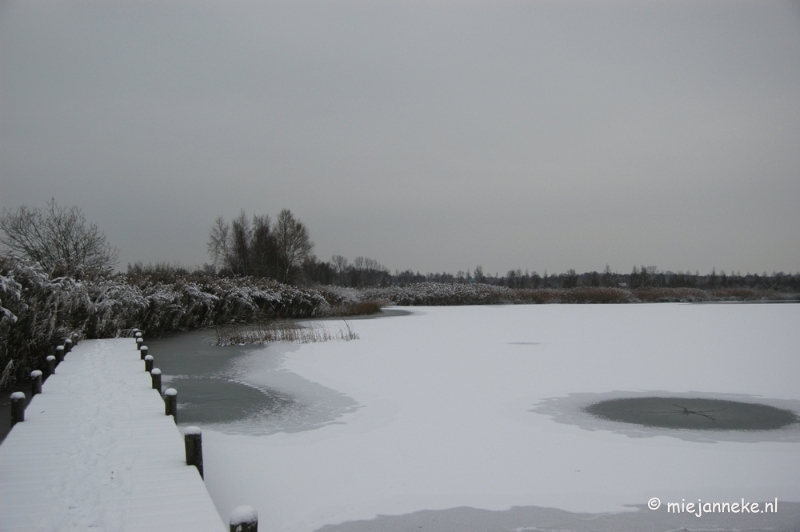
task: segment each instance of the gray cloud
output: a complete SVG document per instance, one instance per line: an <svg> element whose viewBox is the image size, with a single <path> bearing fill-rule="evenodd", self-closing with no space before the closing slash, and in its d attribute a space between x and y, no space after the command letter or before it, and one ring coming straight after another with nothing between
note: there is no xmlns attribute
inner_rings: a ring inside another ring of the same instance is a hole
<svg viewBox="0 0 800 532"><path fill-rule="evenodd" d="M175 260L191 265L206 262L205 239L216 214L276 213L287 206L309 226L319 257L368 255L393 268L457 271L481 264L491 272L517 268L554 271L602 269L606 263L622 271L642 263L668 269L800 270L800 249L794 244L800 223L800 97L800 24L796 3L704 2L641 3L635 2L211 2L5 2L0 9L0 206L43 205L51 197L81 206L121 250L121 262Z"/></svg>

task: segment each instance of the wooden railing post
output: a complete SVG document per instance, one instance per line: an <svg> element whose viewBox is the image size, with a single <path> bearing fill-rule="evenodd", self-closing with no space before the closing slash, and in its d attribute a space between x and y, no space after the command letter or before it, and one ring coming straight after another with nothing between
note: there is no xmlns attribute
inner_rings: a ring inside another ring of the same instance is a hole
<svg viewBox="0 0 800 532"><path fill-rule="evenodd" d="M65 348L62 344L56 347L56 349L55 356L57 364L63 361L65 356Z"/></svg>
<svg viewBox="0 0 800 532"><path fill-rule="evenodd" d="M142 344L139 348L141 361L142 360L146 360L145 359L148 354L148 347Z"/></svg>
<svg viewBox="0 0 800 532"><path fill-rule="evenodd" d="M160 396L162 392L161 377L161 370L157 368L153 368L150 372L152 381L152 388L158 391Z"/></svg>
<svg viewBox="0 0 800 532"><path fill-rule="evenodd" d="M258 515L256 510L249 506L239 506L231 512L230 521L230 532L257 532L258 528Z"/></svg>
<svg viewBox="0 0 800 532"><path fill-rule="evenodd" d="M152 371L153 367L154 360L152 356L147 354L144 358L145 364L145 371L149 372Z"/></svg>
<svg viewBox="0 0 800 532"><path fill-rule="evenodd" d="M204 478L203 465L202 442L202 434L200 428L193 426L185 428L184 434L185 444L186 463L190 466L195 465L201 477Z"/></svg>
<svg viewBox="0 0 800 532"><path fill-rule="evenodd" d="M41 370L35 370L31 372L32 384L32 396L42 393L42 388L43 374Z"/></svg>
<svg viewBox="0 0 800 532"><path fill-rule="evenodd" d="M11 424L12 426L19 422L24 422L24 415L26 404L26 395L22 392L15 392L10 395L11 403Z"/></svg>
<svg viewBox="0 0 800 532"><path fill-rule="evenodd" d="M56 359L54 355L50 355L46 357L46 369L48 376L53 375L55 372L56 363Z"/></svg>
<svg viewBox="0 0 800 532"><path fill-rule="evenodd" d="M164 392L165 410L165 415L171 415L175 423L177 424L177 391L173 388L169 388Z"/></svg>

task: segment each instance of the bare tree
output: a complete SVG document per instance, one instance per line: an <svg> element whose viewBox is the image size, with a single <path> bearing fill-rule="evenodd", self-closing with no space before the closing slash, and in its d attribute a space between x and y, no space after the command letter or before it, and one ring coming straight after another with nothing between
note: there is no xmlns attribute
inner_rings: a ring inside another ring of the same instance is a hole
<svg viewBox="0 0 800 532"><path fill-rule="evenodd" d="M230 266L234 273L238 275L250 275L250 255L252 231L244 210L242 210L237 218L232 221L231 226L231 253L229 257Z"/></svg>
<svg viewBox="0 0 800 532"><path fill-rule="evenodd" d="M116 264L119 251L107 242L105 234L101 232L95 224L87 222L80 207L60 207L52 198L45 210L23 206L13 210L4 210L0 219L1 241L8 249L8 253L21 255L37 262L53 276L92 277L111 273Z"/></svg>
<svg viewBox="0 0 800 532"><path fill-rule="evenodd" d="M343 276L348 266L348 259L341 255L333 255L331 261L335 270L338 275Z"/></svg>
<svg viewBox="0 0 800 532"><path fill-rule="evenodd" d="M213 225L210 231L209 240L207 244L208 251L212 259L214 268L229 267L228 261L230 254L230 227L224 221L223 216L218 216Z"/></svg>
<svg viewBox="0 0 800 532"><path fill-rule="evenodd" d="M283 209L278 216L275 231L275 235L281 267L281 274L279 280L283 282L292 282L303 263L308 257L314 245L310 240L307 229L300 221L295 219L289 209Z"/></svg>
<svg viewBox="0 0 800 532"><path fill-rule="evenodd" d="M289 210L283 210L279 215L275 227L271 227L269 215L253 216L251 224L243 209L238 216L228 225L221 216L217 218L211 229L207 246L215 267L234 275L251 275L259 277L271 277L287 283L294 282L302 270L303 263L310 258L313 244L309 239L307 230L301 222L295 219Z"/></svg>
<svg viewBox="0 0 800 532"><path fill-rule="evenodd" d="M276 240L274 235L271 231L270 219L268 215L258 216L254 214L252 224L250 247L250 252L251 274L258 277L276 277L277 273L278 257L278 252Z"/></svg>
<svg viewBox="0 0 800 532"><path fill-rule="evenodd" d="M483 265L478 265L475 267L474 274L474 279L476 283L485 283L486 280L482 266Z"/></svg>

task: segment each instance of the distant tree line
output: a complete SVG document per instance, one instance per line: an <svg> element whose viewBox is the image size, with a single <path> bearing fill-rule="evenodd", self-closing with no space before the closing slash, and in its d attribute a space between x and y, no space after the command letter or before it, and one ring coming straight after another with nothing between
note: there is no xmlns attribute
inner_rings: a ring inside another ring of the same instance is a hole
<svg viewBox="0 0 800 532"><path fill-rule="evenodd" d="M445 272L424 274L410 270L401 271L397 270L393 273L376 261L359 257L350 265L345 258L338 255L328 262L319 262L313 255L303 264L303 283L352 287L371 287L404 286L426 282L450 284L466 284L479 283L516 289L567 289L581 287L608 287L633 289L650 288L689 288L707 290L730 288L746 288L758 290L800 291L800 273L790 274L779 272L757 274L719 271L713 268L711 273L662 271L654 266L633 267L630 273L613 272L607 265L603 272L594 271L578 273L573 269L557 274L539 273L518 269L509 271L504 275L485 273L480 265L473 270L459 271L455 274Z"/></svg>
<svg viewBox="0 0 800 532"><path fill-rule="evenodd" d="M219 216L210 232L208 246L213 263L204 267L204 272L219 276L249 276L275 279L283 283L299 285L320 285L359 288L405 286L421 283L465 284L478 283L514 289L569 289L583 287L598 287L635 289L650 288L686 288L706 290L729 288L745 288L759 290L800 291L800 273L788 274L782 272L757 274L713 270L709 274L663 271L654 266L634 266L630 273L613 272L608 264L602 272L595 271L578 273L572 268L562 273L551 274L519 269L508 271L505 275L485 273L481 265L454 273L421 273L410 269L392 272L375 259L359 256L352 261L341 255L335 255L328 261L321 260L311 253L313 246L305 226L287 210L282 210L274 226L267 215L255 216L249 221L244 211L228 224Z"/></svg>
<svg viewBox="0 0 800 532"><path fill-rule="evenodd" d="M196 272L213 277L252 277L258 279L273 279L285 284L338 286L352 288L403 286L421 283L480 284L517 289L567 289L583 287L600 287L636 289L657 288L686 288L708 290L735 288L800 292L800 273L745 273L712 269L711 273L662 271L654 266L634 266L630 273L613 272L607 264L604 270L578 273L573 268L562 273L510 270L505 275L486 273L479 264L472 270L424 274L410 270L392 272L375 259L359 256L351 262L343 255L335 255L328 261L318 259L312 252L314 244L305 225L285 208L278 215L274 224L268 215L255 215L249 219L244 210L229 223L219 216L210 229L207 246L211 261ZM38 263L50 277L94 278L112 275L119 251L110 245L96 225L88 222L78 207L61 207L52 199L44 210L25 206L10 210L5 209L0 216L0 241L4 246L4 255L22 257ZM127 267L129 274L174 277L191 273L184 268L164 263L145 266L140 262Z"/></svg>

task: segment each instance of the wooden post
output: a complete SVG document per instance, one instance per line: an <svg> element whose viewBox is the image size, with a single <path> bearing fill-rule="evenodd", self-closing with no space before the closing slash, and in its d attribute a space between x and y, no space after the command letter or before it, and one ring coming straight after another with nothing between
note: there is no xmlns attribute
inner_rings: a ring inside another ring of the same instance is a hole
<svg viewBox="0 0 800 532"><path fill-rule="evenodd" d="M26 395L22 392L15 392L10 395L11 401L11 424L12 426L18 422L24 422L24 415L26 404L25 405Z"/></svg>
<svg viewBox="0 0 800 532"><path fill-rule="evenodd" d="M73 332L71 336L72 337L73 345L78 345L79 341L79 336L77 332Z"/></svg>
<svg viewBox="0 0 800 532"><path fill-rule="evenodd" d="M195 465L201 477L204 478L203 466L202 443L202 436L200 428L193 426L185 428L184 434L185 444L186 463L190 466Z"/></svg>
<svg viewBox="0 0 800 532"><path fill-rule="evenodd" d="M56 353L55 355L57 364L63 361L64 360L65 352L65 347L62 345L56 347Z"/></svg>
<svg viewBox="0 0 800 532"><path fill-rule="evenodd" d="M169 415L173 416L174 421L177 425L177 391L173 388L169 388L164 392L165 410L165 415Z"/></svg>
<svg viewBox="0 0 800 532"><path fill-rule="evenodd" d="M46 357L46 368L48 376L55 374L56 360L55 356L50 355Z"/></svg>
<svg viewBox="0 0 800 532"><path fill-rule="evenodd" d="M157 390L160 396L162 392L161 377L161 370L157 368L153 368L150 372L152 381L152 388Z"/></svg>
<svg viewBox="0 0 800 532"><path fill-rule="evenodd" d="M136 345L137 351L140 350L140 349L143 345L144 340L140 337L139 337L137 338L136 339Z"/></svg>
<svg viewBox="0 0 800 532"><path fill-rule="evenodd" d="M249 506L239 506L231 512L230 521L230 532L257 532L258 528L258 515L256 510Z"/></svg>
<svg viewBox="0 0 800 532"><path fill-rule="evenodd" d="M144 357L145 365L145 371L150 372L153 368L154 359L151 355L147 355Z"/></svg>
<svg viewBox="0 0 800 532"><path fill-rule="evenodd" d="M141 360L145 360L148 355L148 347L142 344L139 348Z"/></svg>
<svg viewBox="0 0 800 532"><path fill-rule="evenodd" d="M71 351L73 346L73 342L70 338L66 338L64 341L64 353L65 355Z"/></svg>
<svg viewBox="0 0 800 532"><path fill-rule="evenodd" d="M143 338L143 334L137 329L135 329L134 336L136 338Z"/></svg>
<svg viewBox="0 0 800 532"><path fill-rule="evenodd" d="M42 380L43 376L42 371L38 370L31 371L32 385L32 396L42 393Z"/></svg>

